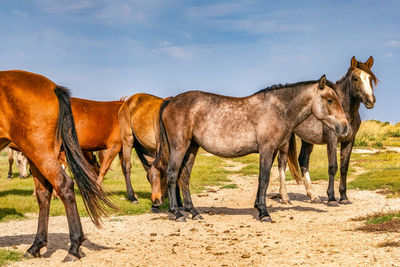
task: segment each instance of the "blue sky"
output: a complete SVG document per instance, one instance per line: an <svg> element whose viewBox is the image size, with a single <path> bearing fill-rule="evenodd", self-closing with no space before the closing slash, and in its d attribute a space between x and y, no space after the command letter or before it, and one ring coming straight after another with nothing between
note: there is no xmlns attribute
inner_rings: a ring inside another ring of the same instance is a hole
<svg viewBox="0 0 400 267"><path fill-rule="evenodd" d="M234 96L245 96L272 84L318 79L323 73L334 82L346 73L353 55L364 62L371 54L375 60L373 70L380 81L375 91L377 102L373 110L361 109L362 118L394 122L400 121L400 89L397 85L400 74L400 1L258 1L254 0L232 1L173 1L161 0L132 1L85 0L81 1L65 0L2 0L0 10L0 69L22 69L45 75L58 84L70 87L74 96L98 100L116 100L122 96L142 92L164 97L174 95L187 90L202 90Z"/></svg>

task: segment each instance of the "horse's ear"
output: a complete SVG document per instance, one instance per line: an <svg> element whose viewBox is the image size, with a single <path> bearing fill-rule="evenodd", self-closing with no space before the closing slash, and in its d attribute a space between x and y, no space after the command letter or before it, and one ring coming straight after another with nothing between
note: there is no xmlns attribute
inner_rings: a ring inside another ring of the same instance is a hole
<svg viewBox="0 0 400 267"><path fill-rule="evenodd" d="M374 62L374 60L372 56L369 57L369 58L365 63L370 70Z"/></svg>
<svg viewBox="0 0 400 267"><path fill-rule="evenodd" d="M351 62L350 67L353 71L355 69L357 65L357 61L354 55L351 59Z"/></svg>
<svg viewBox="0 0 400 267"><path fill-rule="evenodd" d="M326 85L326 75L324 74L319 80L319 89L324 89L324 88Z"/></svg>

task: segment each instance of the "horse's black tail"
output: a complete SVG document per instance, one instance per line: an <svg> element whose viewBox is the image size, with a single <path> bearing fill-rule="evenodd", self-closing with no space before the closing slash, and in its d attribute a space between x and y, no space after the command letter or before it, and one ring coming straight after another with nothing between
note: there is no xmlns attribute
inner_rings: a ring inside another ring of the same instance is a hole
<svg viewBox="0 0 400 267"><path fill-rule="evenodd" d="M71 170L76 183L82 196L85 207L92 221L97 227L101 227L101 216L107 216L105 207L108 206L115 209L117 208L106 195L101 186L97 181L97 177L95 173L88 162L86 161L79 145L71 108L70 97L70 93L68 89L60 86L57 86L54 90L59 102L59 114L57 128L57 138L62 140L62 149L65 151L67 162Z"/></svg>
<svg viewBox="0 0 400 267"><path fill-rule="evenodd" d="M146 172L150 169L151 165L146 158L145 155L147 155L150 153L137 141L136 137L133 144L133 148L134 147L138 157L141 162L143 166L146 171Z"/></svg>
<svg viewBox="0 0 400 267"><path fill-rule="evenodd" d="M159 113L159 135L157 156L156 157L155 162L160 163L164 166L167 166L169 158L169 144L167 135L165 127L162 118L163 113L165 109L171 100L169 99L165 99L167 100L164 100L160 108Z"/></svg>
<svg viewBox="0 0 400 267"><path fill-rule="evenodd" d="M297 151L295 135L293 132L292 134L289 141L288 160L288 165L291 172L297 183L298 184L300 184L302 180L302 179L299 173L299 167L297 159Z"/></svg>

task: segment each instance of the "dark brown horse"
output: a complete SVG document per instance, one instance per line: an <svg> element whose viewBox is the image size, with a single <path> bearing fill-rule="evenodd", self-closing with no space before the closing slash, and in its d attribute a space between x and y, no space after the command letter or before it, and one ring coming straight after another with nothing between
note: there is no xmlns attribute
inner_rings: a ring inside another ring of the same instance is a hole
<svg viewBox="0 0 400 267"><path fill-rule="evenodd" d="M13 141L29 160L35 184L39 206L39 219L36 237L32 245L28 250L27 255L35 257L40 256L40 249L47 245L48 224L51 195L54 188L65 206L69 227L71 243L66 260L72 260L80 258L79 249L84 239L81 223L76 204L74 189L74 183L64 170L58 160L60 149L64 150L76 183L80 191L87 210L95 225L100 226L100 216L106 214L104 204L113 207L101 187L97 182L96 176L89 164L85 161L78 143L70 102L70 94L67 89L57 85L43 76L23 71L0 71L0 150Z"/></svg>
<svg viewBox="0 0 400 267"><path fill-rule="evenodd" d="M131 174L131 152L134 147L144 168L147 173L147 177L152 187L152 193L151 198L153 205L153 212L162 202L162 197L166 192L166 186L160 184L167 179L160 179L161 173L152 166L156 152L156 147L159 131L158 119L160 109L163 99L149 94L140 93L131 96L121 107L118 114L123 148L123 160L125 167L124 172L127 188L128 196L134 197L134 192L132 188L130 176ZM177 201L180 202L180 196ZM176 192L179 196L179 191ZM163 188L164 192L161 190Z"/></svg>
<svg viewBox="0 0 400 267"><path fill-rule="evenodd" d="M337 137L333 131L327 127L313 115L300 124L294 131L302 140L302 145L300 154L298 159L300 164L307 195L311 198L311 203L319 203L320 200L313 190L309 173L309 161L310 155L313 149L313 144L327 144L328 157L329 163L329 184L327 192L328 196L328 205L333 206L338 206L337 202L334 196L334 178L337 172L338 167L337 162L337 144L341 142L340 159L340 172L341 174L339 192L340 191L340 204L350 204L346 192L346 182L350 158L356 135L361 123L359 112L360 103L364 104L366 108L370 109L374 107L375 99L373 92L373 83L376 87L378 81L371 69L374 61L372 56L365 63L357 61L353 56L349 68L345 76L336 82L335 91L339 98L340 103L344 111L349 122L349 131L347 135ZM281 182L280 190L280 194L284 203L289 203L289 196L287 195L285 181L285 165L287 149L282 149L278 157L280 178Z"/></svg>
<svg viewBox="0 0 400 267"><path fill-rule="evenodd" d="M271 166L278 150L288 143L295 127L312 114L332 129L339 135L345 135L348 131L348 123L333 88L334 84L327 82L324 74L319 80L292 84L283 86L275 86L260 91L250 96L241 98L229 97L197 91L186 92L175 97L163 104L160 111L160 131L161 145L154 165L159 168L166 168L158 163L163 159L168 162L167 171L168 194L170 201L170 210L175 216L177 221L185 221L184 217L177 207L176 196L176 182L181 169L186 169L190 174L199 146L208 152L221 157L238 157L257 152L260 154L260 169L258 191L254 206L259 212L259 220L264 221L272 221L267 210L265 196L269 182ZM200 217L193 205L188 190L186 195L184 192L185 207L190 210L194 220Z"/></svg>

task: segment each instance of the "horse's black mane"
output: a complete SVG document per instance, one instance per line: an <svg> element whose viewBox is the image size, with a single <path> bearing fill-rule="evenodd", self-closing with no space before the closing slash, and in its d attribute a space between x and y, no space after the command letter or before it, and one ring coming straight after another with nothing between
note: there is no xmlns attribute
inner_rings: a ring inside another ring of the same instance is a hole
<svg viewBox="0 0 400 267"><path fill-rule="evenodd" d="M313 80L309 81L306 81L294 83L288 84L290 83L282 84L275 84L273 85L260 90L257 92L253 94L253 95L261 93L265 93L265 92L277 90L285 88L297 87L307 85L313 84L318 82L320 80ZM335 89L335 84L332 82L328 80L326 80L326 85L332 88L333 89Z"/></svg>

